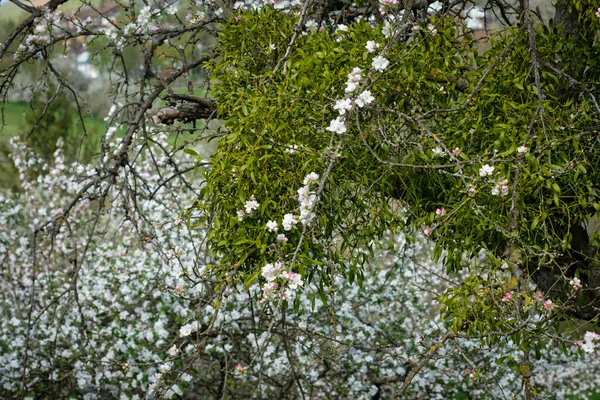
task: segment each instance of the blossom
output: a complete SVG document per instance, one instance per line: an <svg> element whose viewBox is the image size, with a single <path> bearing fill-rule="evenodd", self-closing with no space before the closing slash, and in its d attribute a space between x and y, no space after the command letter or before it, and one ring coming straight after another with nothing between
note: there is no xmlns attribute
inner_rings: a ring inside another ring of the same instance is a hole
<svg viewBox="0 0 600 400"><path fill-rule="evenodd" d="M569 283L573 288L573 290L577 291L581 289L582 289L582 287L580 279L576 277L574 277Z"/></svg>
<svg viewBox="0 0 600 400"><path fill-rule="evenodd" d="M244 210L239 210L237 211L238 221L242 222L246 213L245 212Z"/></svg>
<svg viewBox="0 0 600 400"><path fill-rule="evenodd" d="M295 154L298 148L298 145L290 145L285 149L285 153L291 154Z"/></svg>
<svg viewBox="0 0 600 400"><path fill-rule="evenodd" d="M372 62L372 66L375 71L383 72L388 66L389 65L389 61L383 57L382 56L378 56L374 58Z"/></svg>
<svg viewBox="0 0 600 400"><path fill-rule="evenodd" d="M462 154L461 153L461 149L459 147L455 147L457 148L454 148L451 152L456 155Z"/></svg>
<svg viewBox="0 0 600 400"><path fill-rule="evenodd" d="M434 156L442 156L446 153L439 147L435 147L437 148L432 149Z"/></svg>
<svg viewBox="0 0 600 400"><path fill-rule="evenodd" d="M351 93L358 88L359 84L358 82L350 81L348 81L345 90L346 93Z"/></svg>
<svg viewBox="0 0 600 400"><path fill-rule="evenodd" d="M511 300L512 296L512 292L507 292L501 300L503 302L509 302Z"/></svg>
<svg viewBox="0 0 600 400"><path fill-rule="evenodd" d="M310 29L313 28L317 29L318 27L318 23L313 19L309 20L305 23L306 28Z"/></svg>
<svg viewBox="0 0 600 400"><path fill-rule="evenodd" d="M544 310L545 309L550 311L554 309L555 303L551 302L553 301L549 299L544 302L543 303Z"/></svg>
<svg viewBox="0 0 600 400"><path fill-rule="evenodd" d="M166 13L170 15L172 15L176 14L178 9L176 5L174 4L172 4L165 8Z"/></svg>
<svg viewBox="0 0 600 400"><path fill-rule="evenodd" d="M377 43L373 41L367 41L366 46L365 46L368 51L368 52L372 53L373 52L378 48L381 46Z"/></svg>
<svg viewBox="0 0 600 400"><path fill-rule="evenodd" d="M579 342L575 342L584 352L588 353L592 353L595 349L595 345L594 341L596 341L600 339L600 335L594 332L588 331L584 334L584 343Z"/></svg>
<svg viewBox="0 0 600 400"><path fill-rule="evenodd" d="M599 7L595 14L599 19L600 17L600 9Z"/></svg>
<svg viewBox="0 0 600 400"><path fill-rule="evenodd" d="M439 216L443 216L447 213L446 212L445 208L441 208L436 209L436 214Z"/></svg>
<svg viewBox="0 0 600 400"><path fill-rule="evenodd" d="M504 180L498 183L497 183L495 187L491 190L492 195L499 195L504 196L508 195L509 189L508 184L508 180Z"/></svg>
<svg viewBox="0 0 600 400"><path fill-rule="evenodd" d="M168 354L173 357L177 356L179 354L179 350L176 345L174 345L168 350Z"/></svg>
<svg viewBox="0 0 600 400"><path fill-rule="evenodd" d="M362 75L362 70L358 67L354 67L348 76L349 81L358 82L362 79L361 73Z"/></svg>
<svg viewBox="0 0 600 400"><path fill-rule="evenodd" d="M186 337L190 335L193 331L193 326L190 324L186 324L180 328L180 337Z"/></svg>
<svg viewBox="0 0 600 400"><path fill-rule="evenodd" d="M308 185L313 182L315 182L319 179L319 175L314 172L312 172L305 176L303 183L304 185Z"/></svg>
<svg viewBox="0 0 600 400"><path fill-rule="evenodd" d="M481 167L479 171L479 174L481 177L490 176L492 175L495 168L496 167L492 166L486 164Z"/></svg>
<svg viewBox="0 0 600 400"><path fill-rule="evenodd" d="M355 101L356 104L361 108L365 105L367 105L374 101L374 98L369 90L363 92L359 95Z"/></svg>
<svg viewBox="0 0 600 400"><path fill-rule="evenodd" d="M586 342L582 344L581 344L580 348L585 352L587 353L591 353L594 352L595 348L595 344L592 342Z"/></svg>
<svg viewBox="0 0 600 400"><path fill-rule="evenodd" d="M432 231L433 230L429 227L425 227L423 230L426 235L431 235Z"/></svg>
<svg viewBox="0 0 600 400"><path fill-rule="evenodd" d="M329 127L325 129L331 132L341 134L346 133L347 129L343 121L339 118L339 117L335 119L330 121Z"/></svg>
<svg viewBox="0 0 600 400"><path fill-rule="evenodd" d="M292 229L293 225L297 225L298 221L296 216L290 213L286 214L285 214L283 218L282 225L285 231L289 231Z"/></svg>
<svg viewBox="0 0 600 400"><path fill-rule="evenodd" d="M303 285L303 282L301 278L301 275L293 272L285 272L280 275L284 278L288 280L288 287L294 290Z"/></svg>
<svg viewBox="0 0 600 400"><path fill-rule="evenodd" d="M347 85L345 91L346 93L350 93L357 89L361 80L362 80L362 71L360 68L356 67L348 74L348 78Z"/></svg>
<svg viewBox="0 0 600 400"><path fill-rule="evenodd" d="M299 188L297 192L298 192L298 201L303 202L308 196L310 192L310 190L309 186L304 186L300 188ZM307 183L305 177L305 184Z"/></svg>
<svg viewBox="0 0 600 400"><path fill-rule="evenodd" d="M391 36L392 32L392 27L390 23L386 20L382 29L382 33L384 36L384 37L388 38Z"/></svg>
<svg viewBox="0 0 600 400"><path fill-rule="evenodd" d="M304 180L305 186L301 187L298 191L298 200L300 204L300 213L299 220L304 224L308 223L314 216L312 209L316 200L316 194L310 191L309 184L319 179L319 175L313 172L306 176Z"/></svg>
<svg viewBox="0 0 600 400"><path fill-rule="evenodd" d="M276 239L279 243L280 242L286 243L288 240L286 236L284 235L286 234L278 234Z"/></svg>
<svg viewBox="0 0 600 400"><path fill-rule="evenodd" d="M284 264L279 262L274 264L269 263L262 267L262 276L269 282L271 282L275 280L280 271L284 268Z"/></svg>
<svg viewBox="0 0 600 400"><path fill-rule="evenodd" d="M235 368L238 372L243 373L245 370L243 366L242 368L242 365L238 363L235 367Z"/></svg>
<svg viewBox="0 0 600 400"><path fill-rule="evenodd" d="M594 332L588 331L584 334L584 340L587 341L592 341L600 339L600 335Z"/></svg>
<svg viewBox="0 0 600 400"><path fill-rule="evenodd" d="M347 32L348 30L348 26L347 26L343 24L338 24L337 27L336 31L338 31Z"/></svg>
<svg viewBox="0 0 600 400"><path fill-rule="evenodd" d="M427 28L430 35L432 36L436 36L438 32L434 25L430 24L428 24Z"/></svg>
<svg viewBox="0 0 600 400"><path fill-rule="evenodd" d="M352 100L347 98L345 99L337 100L334 109L338 111L340 116L341 115L345 115L346 111L348 111L352 109Z"/></svg>
<svg viewBox="0 0 600 400"><path fill-rule="evenodd" d="M414 32L416 32L420 30L421 29L420 25L415 25L411 27L411 31Z"/></svg>
<svg viewBox="0 0 600 400"><path fill-rule="evenodd" d="M275 221L271 220L266 223L266 226L269 232L277 232L278 230L278 223Z"/></svg>
<svg viewBox="0 0 600 400"><path fill-rule="evenodd" d="M253 211L257 210L260 204L255 200L254 196L252 196L251 199L246 202L244 206L246 214L251 215L252 215Z"/></svg>
<svg viewBox="0 0 600 400"><path fill-rule="evenodd" d="M525 146L521 146L517 148L517 152L520 153L524 153L528 152L529 148Z"/></svg>

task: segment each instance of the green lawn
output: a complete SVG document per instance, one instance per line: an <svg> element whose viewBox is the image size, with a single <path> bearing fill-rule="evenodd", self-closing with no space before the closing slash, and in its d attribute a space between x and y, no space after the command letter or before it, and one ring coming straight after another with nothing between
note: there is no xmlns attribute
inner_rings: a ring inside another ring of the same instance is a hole
<svg viewBox="0 0 600 400"><path fill-rule="evenodd" d="M26 114L33 112L27 103L5 103L3 110L3 119L0 125L0 141L5 142L13 136L17 136L26 129ZM87 131L89 132L98 134L103 132L105 128L105 123L101 118L97 118L93 116L85 116L83 120ZM73 124L77 129L82 131L79 117L76 113L73 117ZM37 110L38 114L41 111Z"/></svg>
<svg viewBox="0 0 600 400"><path fill-rule="evenodd" d="M29 108L27 104L23 103L10 103L5 105L3 112L3 119L0 125L0 140L4 141L11 137L16 136L25 128L25 116Z"/></svg>

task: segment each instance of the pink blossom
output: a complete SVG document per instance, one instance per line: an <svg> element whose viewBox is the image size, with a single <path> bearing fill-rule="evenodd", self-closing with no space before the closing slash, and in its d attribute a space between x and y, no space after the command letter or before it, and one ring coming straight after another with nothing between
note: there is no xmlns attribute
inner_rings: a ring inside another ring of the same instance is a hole
<svg viewBox="0 0 600 400"><path fill-rule="evenodd" d="M377 43L373 41L367 41L365 48L366 46L366 48L370 53L375 51L380 45Z"/></svg>
<svg viewBox="0 0 600 400"><path fill-rule="evenodd" d="M430 24L428 24L427 28L431 36L436 36L438 32L434 25Z"/></svg>
<svg viewBox="0 0 600 400"><path fill-rule="evenodd" d="M512 296L512 292L507 292L501 300L503 302L509 302L511 300Z"/></svg>
<svg viewBox="0 0 600 400"><path fill-rule="evenodd" d="M237 211L238 221L242 222L244 218L245 214L245 211L243 210L239 210Z"/></svg>
<svg viewBox="0 0 600 400"><path fill-rule="evenodd" d="M439 208L436 210L436 214L439 216L443 216L447 213L446 212L445 208Z"/></svg>
<svg viewBox="0 0 600 400"><path fill-rule="evenodd" d="M568 283L572 286L572 287L574 291L577 291L582 289L583 287L579 278L575 277Z"/></svg>
<svg viewBox="0 0 600 400"><path fill-rule="evenodd" d="M426 235L430 235L432 233L432 229L429 227L425 227L423 230Z"/></svg>
<svg viewBox="0 0 600 400"><path fill-rule="evenodd" d="M554 309L555 303L552 302L552 300L548 300L543 303L544 310L545 309L550 311Z"/></svg>

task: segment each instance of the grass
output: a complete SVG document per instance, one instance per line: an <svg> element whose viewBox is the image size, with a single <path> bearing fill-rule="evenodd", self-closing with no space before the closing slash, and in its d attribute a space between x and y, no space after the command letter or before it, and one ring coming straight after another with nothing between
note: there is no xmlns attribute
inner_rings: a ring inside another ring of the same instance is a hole
<svg viewBox="0 0 600 400"><path fill-rule="evenodd" d="M5 105L3 112L3 120L0 126L0 141L5 141L14 136L18 136L25 128L25 116L29 108L27 104L23 103L9 103Z"/></svg>
<svg viewBox="0 0 600 400"><path fill-rule="evenodd" d="M0 142L6 142L12 137L17 136L25 132L26 126L26 116L30 113L34 112L27 103L5 103L3 111L3 123L0 123ZM103 132L105 128L105 123L102 119L92 116L84 116L83 120L88 133L93 134L99 134ZM78 130L83 131L79 117L76 113L73 117L73 126Z"/></svg>

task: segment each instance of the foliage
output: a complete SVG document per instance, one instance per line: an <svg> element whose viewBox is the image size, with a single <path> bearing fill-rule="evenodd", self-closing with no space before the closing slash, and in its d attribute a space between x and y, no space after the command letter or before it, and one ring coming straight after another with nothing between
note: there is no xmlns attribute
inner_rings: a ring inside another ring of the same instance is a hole
<svg viewBox="0 0 600 400"><path fill-rule="evenodd" d="M576 60L598 60L599 43L584 47L577 38L565 38L558 27L535 26L524 16L519 27L509 28L491 38L492 47L480 56L469 33L452 18L429 18L430 26L375 27L365 21L318 31L307 23L295 42L289 60L282 56L293 35L297 16L262 10L229 20L219 37L220 58L212 65L220 114L226 116L225 133L212 160L213 168L207 171L204 208L211 216L210 244L222 257L225 272L238 265L246 284L258 278L267 263L281 262L319 287L323 298L335 273L353 281L387 233L408 227L424 231L435 243L434 258L442 260L447 272L469 270L465 285L440 296L443 317L452 322L453 331L473 335L504 331L525 349L538 349L548 344L539 332L557 327L558 320L571 313L594 321L595 310L585 314L577 310L592 300L582 296L572 278L582 279L585 287L595 287L596 267L571 261L582 254L595 260L597 235L587 244L580 229L600 208L597 132L600 114L593 87L600 77L597 61L586 62L585 71ZM300 189L311 171L322 176L318 189L307 189L317 200L309 207L316 217L285 231L288 241L280 243L267 224L299 211ZM541 309L534 305L535 291L529 283L546 264L559 282L542 288L551 292ZM503 307L502 297L515 290L516 309ZM243 207L251 198L260 204L254 213L244 215ZM522 329L534 321L539 327L530 331ZM600 21L594 16L594 33ZM492 336L486 343L499 341Z"/></svg>

